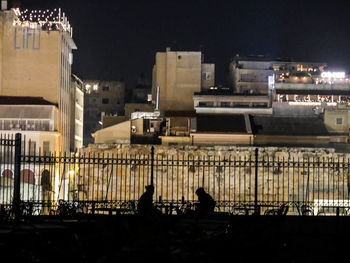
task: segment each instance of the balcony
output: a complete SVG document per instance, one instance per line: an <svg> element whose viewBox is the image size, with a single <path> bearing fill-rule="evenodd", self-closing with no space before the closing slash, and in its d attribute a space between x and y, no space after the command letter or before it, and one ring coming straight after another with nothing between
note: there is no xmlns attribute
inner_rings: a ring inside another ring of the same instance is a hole
<svg viewBox="0 0 350 263"><path fill-rule="evenodd" d="M0 130L29 131L51 131L50 126L50 120L19 120L14 119L10 120L0 120Z"/></svg>

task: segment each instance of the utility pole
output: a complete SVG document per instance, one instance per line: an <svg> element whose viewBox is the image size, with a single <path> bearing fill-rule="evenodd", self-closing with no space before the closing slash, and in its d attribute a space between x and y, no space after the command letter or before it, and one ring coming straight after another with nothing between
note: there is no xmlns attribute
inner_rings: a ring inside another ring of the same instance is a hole
<svg viewBox="0 0 350 263"><path fill-rule="evenodd" d="M254 213L255 215L259 215L260 213L260 207L258 205L258 148L256 148L255 151L255 194Z"/></svg>
<svg viewBox="0 0 350 263"><path fill-rule="evenodd" d="M15 138L15 150L14 171L14 181L13 202L13 210L15 215L15 219L16 221L19 219L20 215L20 176L21 156L21 135L20 133L16 133Z"/></svg>

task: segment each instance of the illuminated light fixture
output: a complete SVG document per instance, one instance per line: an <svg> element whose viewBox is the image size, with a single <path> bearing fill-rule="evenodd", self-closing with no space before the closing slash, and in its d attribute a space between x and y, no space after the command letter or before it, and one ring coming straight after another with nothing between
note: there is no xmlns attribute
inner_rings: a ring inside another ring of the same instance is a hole
<svg viewBox="0 0 350 263"><path fill-rule="evenodd" d="M90 84L86 84L85 87L86 88L88 89L92 87L91 86Z"/></svg>
<svg viewBox="0 0 350 263"><path fill-rule="evenodd" d="M321 102L288 102L289 105L296 105L311 106L316 106L321 105ZM330 106L335 106L338 104L334 102L327 102L327 105Z"/></svg>
<svg viewBox="0 0 350 263"><path fill-rule="evenodd" d="M322 78L338 78L342 79L345 78L345 72L322 72L321 75Z"/></svg>

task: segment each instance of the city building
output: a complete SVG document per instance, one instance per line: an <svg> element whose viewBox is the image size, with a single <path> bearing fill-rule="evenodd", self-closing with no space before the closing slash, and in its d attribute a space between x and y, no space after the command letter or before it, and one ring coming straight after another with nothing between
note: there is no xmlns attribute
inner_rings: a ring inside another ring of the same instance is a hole
<svg viewBox="0 0 350 263"><path fill-rule="evenodd" d="M23 10L17 9L6 10L4 5L0 13L0 52L1 56L0 63L0 96L17 96L40 97L49 102L57 106L58 112L58 122L57 131L59 135L59 143L61 151L69 151L71 144L71 134L70 130L71 112L70 98L71 80L71 68L73 61L73 56L72 51L77 49L72 37L72 29L65 14L59 9L49 10Z"/></svg>
<svg viewBox="0 0 350 263"><path fill-rule="evenodd" d="M109 81L89 80L85 80L84 82L86 93L85 92L84 113L84 137L83 142L85 146L93 142L93 138L91 134L102 128L102 120L104 116L124 116L125 96L125 83L122 81Z"/></svg>
<svg viewBox="0 0 350 263"><path fill-rule="evenodd" d="M254 141L254 136L252 132L249 115L247 114L196 114L193 110L192 112L180 111L173 112L165 112L166 126L165 133L159 136L163 145L201 145L205 146L210 145L252 145Z"/></svg>
<svg viewBox="0 0 350 263"><path fill-rule="evenodd" d="M251 114L272 114L272 103L271 99L268 95L254 94L234 94L229 91L218 91L211 90L204 92L194 93L193 98L194 108L196 113L211 114L242 114L246 113Z"/></svg>
<svg viewBox="0 0 350 263"><path fill-rule="evenodd" d="M130 103L146 103L151 101L150 95L152 94L152 85L150 81L146 78L144 74L141 74L137 80L136 86L131 90L131 97L130 101L127 102Z"/></svg>
<svg viewBox="0 0 350 263"><path fill-rule="evenodd" d="M327 65L326 63L306 62L296 62L289 59L275 58L270 58L262 55L254 56L244 56L236 55L229 65L229 75L230 85L233 89L233 93L244 94L261 94L268 95L269 90L268 87L269 77L274 75L279 76L286 76L285 73L289 72L290 76L295 76L306 73L311 74L320 74ZM307 83L307 78L303 78L304 82ZM287 79L293 81L292 77Z"/></svg>
<svg viewBox="0 0 350 263"><path fill-rule="evenodd" d="M343 72L314 71L311 67L308 71L294 72L290 72L289 70L278 72L275 76L274 82L272 86L273 110L274 115L295 115L309 116L322 114L326 108L337 107L337 105L349 105L350 101L350 77Z"/></svg>
<svg viewBox="0 0 350 263"><path fill-rule="evenodd" d="M147 106L154 106L154 109L143 110L130 103L127 113L131 116L110 124L107 129L94 134L96 143L122 142L126 143L157 142L156 137L165 145L262 145L267 146L278 145L301 146L338 146L349 141L350 78L343 72L328 72L326 63L306 62L297 62L279 59L270 59L263 57L236 57L230 65L233 88L224 88L214 85L214 67L209 64L201 64L201 52L174 52L167 48L166 52L157 52L153 74L152 98L159 98ZM192 99L192 106L187 105Z"/></svg>
<svg viewBox="0 0 350 263"><path fill-rule="evenodd" d="M49 154L49 153L61 150L60 144L59 121L59 112L58 105L48 101L41 97L8 96L0 96L0 130L1 136L15 136L16 133L21 133L23 141L22 150L27 154Z"/></svg>
<svg viewBox="0 0 350 263"><path fill-rule="evenodd" d="M230 85L233 89L233 92L239 94L261 94L268 95L268 76L272 76L274 71L273 68L274 62L270 59L263 56L242 56L236 55L232 60L229 66L229 75Z"/></svg>
<svg viewBox="0 0 350 263"><path fill-rule="evenodd" d="M71 123L70 121L71 126L70 130L71 132L71 138L72 138L71 142L70 151L76 151L83 147L83 134L84 112L84 85L82 80L76 76L77 75L72 74L71 100Z"/></svg>
<svg viewBox="0 0 350 263"><path fill-rule="evenodd" d="M202 56L201 52L172 51L168 47L165 52L157 52L156 55L155 64L153 68L152 87L152 97L154 102L155 100L158 86L160 90L160 94L159 109L162 115L165 111L188 110L193 110L193 101L192 97L195 92L200 92L202 84L207 88L214 85L214 65L202 64Z"/></svg>

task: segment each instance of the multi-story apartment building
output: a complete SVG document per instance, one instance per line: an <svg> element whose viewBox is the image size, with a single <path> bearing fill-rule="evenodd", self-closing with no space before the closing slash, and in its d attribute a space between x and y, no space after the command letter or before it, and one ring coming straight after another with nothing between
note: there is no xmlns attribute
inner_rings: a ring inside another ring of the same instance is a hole
<svg viewBox="0 0 350 263"><path fill-rule="evenodd" d="M84 111L84 88L83 81L76 76L77 75L72 74L71 100L71 123L70 121L71 126L70 131L71 129L71 151L75 151L83 147L83 133Z"/></svg>
<svg viewBox="0 0 350 263"><path fill-rule="evenodd" d="M50 102L40 97L3 96L0 96L0 133L4 133L7 136L13 136L17 133L21 133L25 144L23 144L23 150L28 154L39 153L43 154L61 150L60 149L60 135L58 131L59 127L59 112L58 105Z"/></svg>
<svg viewBox="0 0 350 263"><path fill-rule="evenodd" d="M303 73L314 74L319 74L326 67L326 63L302 62L295 62L288 59L282 59L278 58L274 59L268 58L264 56L243 56L236 55L232 60L229 66L229 80L234 93L245 94L261 94L268 95L268 86L269 76L276 75L280 75L287 71L290 75ZM305 77L304 81L306 81Z"/></svg>
<svg viewBox="0 0 350 263"><path fill-rule="evenodd" d="M71 114L70 96L71 82L71 68L73 61L72 51L77 48L72 38L72 29L66 17L60 9L48 10L25 10L13 9L0 11L0 96L17 96L40 97L53 104L57 105L58 115L58 122L57 129L59 140L60 150L69 151L71 144L70 122Z"/></svg>
<svg viewBox="0 0 350 263"><path fill-rule="evenodd" d="M93 139L91 134L102 128L102 120L103 116L118 116L124 114L125 96L125 83L122 81L109 81L89 80L85 80L84 83L86 92L85 96L84 109L84 145L88 145L89 143L93 143Z"/></svg>
<svg viewBox="0 0 350 263"><path fill-rule="evenodd" d="M274 115L313 115L323 113L326 108L337 107L338 105L349 106L350 104L350 76L348 76L343 72L314 71L311 67L308 71L293 72L286 70L275 75L275 81L272 86L273 108Z"/></svg>
<svg viewBox="0 0 350 263"><path fill-rule="evenodd" d="M233 93L246 94L260 94L267 95L268 91L268 76L273 75L273 69L274 61L265 57L261 56L247 57L243 57L236 55L232 60L229 66L229 75L230 85L233 89Z"/></svg>
<svg viewBox="0 0 350 263"><path fill-rule="evenodd" d="M202 91L199 93L195 93L193 97L194 107L197 113L222 113L229 114L238 113L278 115L279 114L290 114L307 113L302 109L300 110L294 105L290 112L286 111L287 105L279 103L283 97L283 93L288 89L290 93L292 88L285 88L288 86L299 86L299 90L305 92L305 85L313 85L314 83L321 82L321 74L326 66L326 63L302 62L293 62L288 60L276 59L271 59L261 56L242 57L237 55L232 61L229 66L230 70L229 78L231 82L231 90L212 90ZM333 89L324 87L323 92L333 92ZM280 85L285 86L281 91ZM304 88L300 84L304 84Z"/></svg>
<svg viewBox="0 0 350 263"><path fill-rule="evenodd" d="M156 55L155 64L153 68L152 89L152 95L153 101L155 101L158 87L160 92L159 109L162 115L165 111L182 110L193 110L193 101L192 97L195 92L200 92L202 84L206 87L214 86L214 65L202 64L202 56L201 52L172 51L168 47L165 52L157 52Z"/></svg>

